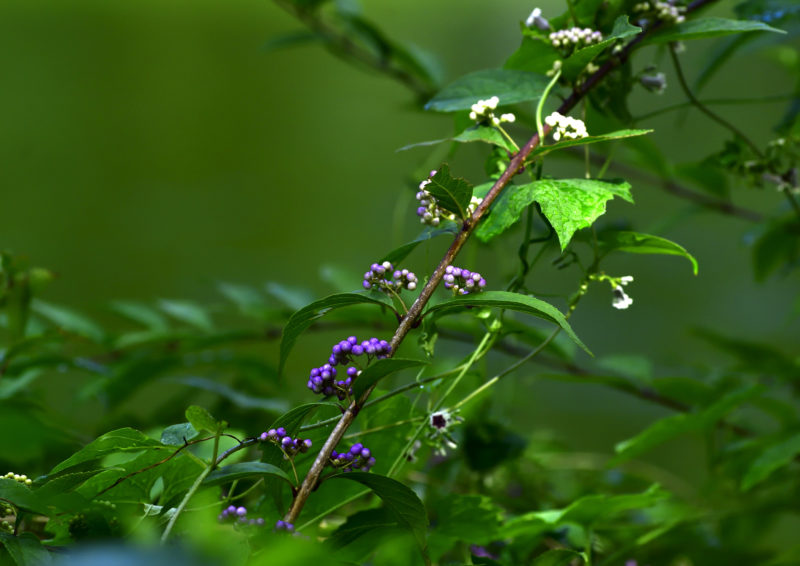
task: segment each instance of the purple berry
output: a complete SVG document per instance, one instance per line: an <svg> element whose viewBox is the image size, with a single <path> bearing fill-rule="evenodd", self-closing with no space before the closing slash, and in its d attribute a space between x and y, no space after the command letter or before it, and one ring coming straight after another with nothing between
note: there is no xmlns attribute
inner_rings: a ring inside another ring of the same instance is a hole
<svg viewBox="0 0 800 566"><path fill-rule="evenodd" d="M235 511L238 516L240 517L244 517L246 515L247 511L245 507L237 507Z"/></svg>

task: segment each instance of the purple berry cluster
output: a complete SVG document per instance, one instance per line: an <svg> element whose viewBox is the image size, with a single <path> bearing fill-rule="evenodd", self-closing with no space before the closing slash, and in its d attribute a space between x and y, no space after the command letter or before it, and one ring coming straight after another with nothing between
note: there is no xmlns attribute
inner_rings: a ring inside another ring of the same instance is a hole
<svg viewBox="0 0 800 566"><path fill-rule="evenodd" d="M279 446L283 451L286 458L291 458L299 452L304 454L312 447L312 441L309 439L292 438L282 426L276 429L271 429L266 432L262 432L257 439L262 442L271 442Z"/></svg>
<svg viewBox="0 0 800 566"><path fill-rule="evenodd" d="M356 443L347 451L340 453L335 450L331 453L330 462L333 467L340 469L344 472L349 472L355 470L359 470L367 472L375 465L376 459L371 455L371 451L360 443Z"/></svg>
<svg viewBox="0 0 800 566"><path fill-rule="evenodd" d="M294 532L294 524L286 522L282 520L278 520L275 525L274 531L278 532L282 531L292 533Z"/></svg>
<svg viewBox="0 0 800 566"><path fill-rule="evenodd" d="M242 506L238 507L231 505L223 510L218 516L218 520L222 522L235 522L239 524L245 524L253 526L263 526L265 522L264 518L249 519L246 517L247 513L247 509Z"/></svg>
<svg viewBox="0 0 800 566"><path fill-rule="evenodd" d="M331 355L327 363L320 367L311 369L307 387L315 393L326 395L336 395L339 400L343 400L352 393L352 383L361 372L357 365L349 365L346 370L347 378L338 381L336 365L347 365L353 363L355 358L365 355L367 363L373 360L386 358L390 352L390 344L385 340L380 340L374 337L359 343L355 336L351 336L333 346Z"/></svg>
<svg viewBox="0 0 800 566"><path fill-rule="evenodd" d="M445 288L452 289L454 295L465 295L482 291L486 285L486 280L477 272L472 272L468 270L452 266L447 266L443 279Z"/></svg>
<svg viewBox="0 0 800 566"><path fill-rule="evenodd" d="M382 264L374 263L370 266L370 270L364 274L363 287L366 289L373 289L388 293L394 292L398 292L403 289L412 290L416 288L418 280L415 274L406 269L396 270L391 262L385 261Z"/></svg>

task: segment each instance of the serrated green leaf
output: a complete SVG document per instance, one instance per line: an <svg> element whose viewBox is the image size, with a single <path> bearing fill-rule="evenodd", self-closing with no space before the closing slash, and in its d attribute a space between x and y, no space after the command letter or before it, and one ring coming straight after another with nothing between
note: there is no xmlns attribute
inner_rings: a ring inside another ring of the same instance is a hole
<svg viewBox="0 0 800 566"><path fill-rule="evenodd" d="M388 477L371 473L359 472L350 472L335 476L330 479L343 479L360 483L373 491L382 501L388 510L393 513L398 522L412 532L420 548L424 554L426 546L426 535L428 520L424 505L413 491L402 483Z"/></svg>
<svg viewBox="0 0 800 566"><path fill-rule="evenodd" d="M10 533L0 532L0 542L5 548L9 555L17 566L47 566L52 564L52 559L50 554L41 544L38 538L31 533L23 533L16 536Z"/></svg>
<svg viewBox="0 0 800 566"><path fill-rule="evenodd" d="M438 206L451 212L463 220L467 217L467 208L470 202L472 195L472 185L462 178L451 177L448 164L442 164L438 169L435 175L429 179L430 183L426 185L425 189L436 199Z"/></svg>
<svg viewBox="0 0 800 566"><path fill-rule="evenodd" d="M606 231L599 235L598 242L603 252L620 251L630 253L675 255L684 257L691 263L694 275L698 274L698 264L695 258L684 248L678 244L662 237L630 231Z"/></svg>
<svg viewBox="0 0 800 566"><path fill-rule="evenodd" d="M312 324L321 317L335 309L358 304L371 304L392 307L391 302L386 296L378 293L371 294L353 293L342 293L328 296L305 306L292 314L283 329L280 348L280 357L278 373L281 374L287 359L298 337Z"/></svg>
<svg viewBox="0 0 800 566"><path fill-rule="evenodd" d="M49 474L52 475L86 462L97 460L109 454L116 452L137 452L145 449L172 450L159 442L148 437L139 431L131 428L122 428L102 435L80 450L53 468Z"/></svg>
<svg viewBox="0 0 800 566"><path fill-rule="evenodd" d="M380 259L379 263L386 261L396 263L404 259L421 243L439 236L447 234L455 235L459 230L455 223L449 223L449 226L437 228L431 227L426 227L421 234L411 241L393 250Z"/></svg>
<svg viewBox="0 0 800 566"><path fill-rule="evenodd" d="M664 28L647 39L646 43L661 43L690 40L722 36L731 34L764 31L779 33L786 33L785 31L772 27L762 22L750 20L737 20L713 17L693 19Z"/></svg>
<svg viewBox="0 0 800 566"><path fill-rule="evenodd" d="M83 336L95 342L103 342L106 337L105 331L97 324L87 317L70 309L42 301L38 299L34 299L31 304L33 312L46 319L65 331Z"/></svg>
<svg viewBox="0 0 800 566"><path fill-rule="evenodd" d="M536 200L536 186L531 182L530 184L508 186L500 195L491 208L489 213L476 229L475 234L484 244L504 232L518 221L526 208Z"/></svg>
<svg viewBox="0 0 800 566"><path fill-rule="evenodd" d="M754 486L764 481L774 472L792 462L800 453L800 434L796 434L786 439L769 446L751 464L741 482L741 491L748 491Z"/></svg>
<svg viewBox="0 0 800 566"><path fill-rule="evenodd" d="M618 443L615 447L616 457L609 462L610 467L617 466L622 462L645 452L666 441L683 434L707 429L714 425L728 413L740 405L761 394L765 389L761 386L752 386L736 390L726 395L700 412L691 414L678 414L659 420L631 439Z"/></svg>
<svg viewBox="0 0 800 566"><path fill-rule="evenodd" d="M220 423L213 417L209 411L202 407L194 405L187 407L185 415L189 422L193 426L195 430L200 431L204 430L212 433L216 433L220 427Z"/></svg>
<svg viewBox="0 0 800 566"><path fill-rule="evenodd" d="M263 462L254 461L250 462L242 462L219 468L210 473L203 482L203 485L210 486L231 482L235 480L254 478L260 478L266 475L277 477L293 485L292 481L284 471L273 465Z"/></svg>
<svg viewBox="0 0 800 566"><path fill-rule="evenodd" d="M359 399L364 392L370 387L375 384L381 379L391 374L401 370L426 364L427 362L420 360L396 358L387 358L376 361L362 371L355 381L352 388L354 398Z"/></svg>
<svg viewBox="0 0 800 566"><path fill-rule="evenodd" d="M204 331L209 331L213 330L213 324L210 317L204 308L190 301L178 300L165 300L159 301L159 306L163 311L177 320Z"/></svg>
<svg viewBox="0 0 800 566"><path fill-rule="evenodd" d="M592 355L586 346L576 335L561 312L550 304L531 296L502 291L486 291L486 292L471 294L450 299L429 307L425 312L425 315L434 314L438 316L454 311L463 311L463 306L473 306L508 309L533 315L558 324L575 343L590 355Z"/></svg>
<svg viewBox="0 0 800 566"><path fill-rule="evenodd" d="M495 96L499 97L499 105L505 105L534 100L538 100L542 95L550 79L544 75L511 69L490 69L466 74L440 90L426 105L424 109L442 112L449 112L467 110L479 100L485 100Z"/></svg>

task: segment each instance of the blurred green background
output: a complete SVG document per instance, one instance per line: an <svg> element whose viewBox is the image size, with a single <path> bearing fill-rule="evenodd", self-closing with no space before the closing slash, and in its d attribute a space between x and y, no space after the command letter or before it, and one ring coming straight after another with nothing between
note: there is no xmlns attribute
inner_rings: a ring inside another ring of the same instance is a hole
<svg viewBox="0 0 800 566"><path fill-rule="evenodd" d="M319 274L324 265L350 272L355 290L367 265L419 231L412 200L417 181L431 165L427 148L396 153L405 144L448 136L452 126L450 117L418 111L412 95L390 79L353 68L313 44L278 51L265 49L268 40L302 26L267 0L109 2L98 0L4 0L0 6L0 51L3 55L0 101L0 178L2 182L0 245L58 274L43 298L105 318L104 306L112 299L184 298L209 303L220 300L215 285L225 281L262 286L270 281L309 288L311 298L335 291ZM735 332L797 354L797 280L778 276L760 285L753 282L747 236L754 227L741 220L698 210L649 184L631 179L636 206L614 201L604 222L630 219L635 229L675 239L697 257L701 266L698 278L680 258L632 256L613 259L606 271L636 278L629 290L635 302L629 311L612 310L608 288L594 287L573 318L573 327L599 358L635 354L682 375L681 364L706 368L727 359L691 333L695 326ZM518 26L533 7L530 2L423 1L363 1L365 14L386 28L392 37L411 43L437 57L444 84L471 70L500 66L519 44ZM577 449L608 451L663 411L594 387L534 382L534 365L496 392L495 410L512 401L526 425L552 428ZM792 92L795 80L769 54L745 50L707 85L702 97L755 97ZM675 163L701 159L710 138L720 143L728 136L694 111L669 113L640 125L656 129L652 139ZM472 243L463 255L491 281L504 281L515 269L516 240L509 237L492 249ZM785 105L774 103L718 108L761 144L767 143ZM669 87L663 97L640 91L633 100L634 113L642 113L683 100L666 55L650 47L635 58L636 70L654 61L667 75ZM560 298L573 292L577 274L542 269L531 286L563 308ZM288 367L300 400L309 358L318 359L327 341L311 337L301 342ZM773 190L733 190L734 201L770 215L784 206ZM693 42L682 57L691 78L708 62L718 41ZM454 162L454 172L481 183L482 158L477 148L466 148ZM408 263L419 276L429 271L440 257L444 241L420 247ZM672 468L693 457L691 447L678 446L658 457ZM582 176L581 163L564 159L545 171L552 175ZM78 401L70 409L74 426L90 418ZM545 14L560 14L562 2L541 2ZM716 13L729 16L734 2L722 2ZM278 346L273 342L264 355L274 361ZM512 133L525 140L530 132L520 128Z"/></svg>

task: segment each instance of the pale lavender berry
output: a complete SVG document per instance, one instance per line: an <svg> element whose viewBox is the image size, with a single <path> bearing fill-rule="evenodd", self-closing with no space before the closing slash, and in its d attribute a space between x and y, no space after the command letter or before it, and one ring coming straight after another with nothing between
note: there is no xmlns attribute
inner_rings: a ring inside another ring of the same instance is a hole
<svg viewBox="0 0 800 566"><path fill-rule="evenodd" d="M240 517L244 517L246 515L247 511L245 507L240 507L236 508L236 515Z"/></svg>

